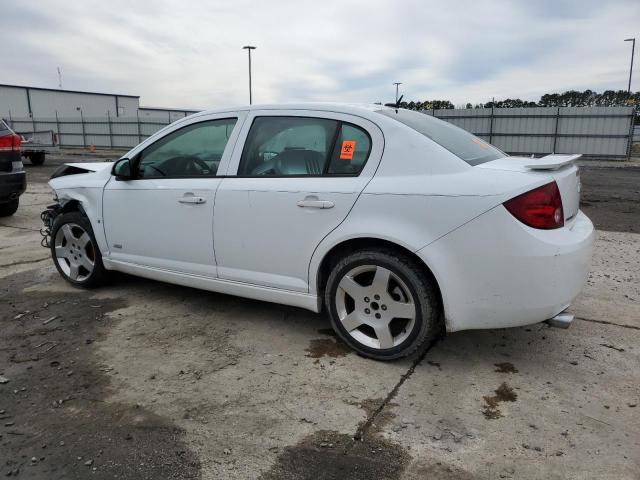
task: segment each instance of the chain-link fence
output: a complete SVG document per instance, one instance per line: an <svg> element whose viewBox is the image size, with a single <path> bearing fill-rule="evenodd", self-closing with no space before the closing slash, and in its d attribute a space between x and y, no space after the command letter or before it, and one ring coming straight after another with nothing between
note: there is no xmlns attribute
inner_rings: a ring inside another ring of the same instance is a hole
<svg viewBox="0 0 640 480"><path fill-rule="evenodd" d="M70 119L57 117L49 117L11 118L7 120L11 127L18 133L34 132L50 130L57 134L59 145L65 147L86 147L92 145L98 148L123 149L130 149L162 128L170 123L168 119L159 118L125 117L83 117Z"/></svg>
<svg viewBox="0 0 640 480"><path fill-rule="evenodd" d="M634 112L633 107L537 107L533 108L497 108L428 110L423 112L456 125L482 138L508 153L524 155L542 155L552 153L581 153L586 157L624 159L629 157L634 136L633 120ZM52 130L57 134L59 146L84 147L92 145L98 148L130 149L171 122L169 118L152 117L146 118L139 117L127 118L110 116L67 119L66 118L7 118L13 129L20 133Z"/></svg>
<svg viewBox="0 0 640 480"><path fill-rule="evenodd" d="M530 108L508 108L448 109L423 112L456 125L482 138L506 152L521 155L540 155L552 153L580 153L587 157L618 159L625 159L630 155L633 133L634 108L630 107L534 107Z"/></svg>

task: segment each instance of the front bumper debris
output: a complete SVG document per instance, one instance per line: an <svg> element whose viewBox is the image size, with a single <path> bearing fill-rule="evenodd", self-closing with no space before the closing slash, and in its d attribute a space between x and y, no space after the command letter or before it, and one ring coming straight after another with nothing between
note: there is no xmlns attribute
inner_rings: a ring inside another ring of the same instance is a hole
<svg viewBox="0 0 640 480"><path fill-rule="evenodd" d="M42 235L41 246L45 248L50 248L51 242L51 233L55 219L62 211L62 206L57 203L48 206L41 214L40 216L44 226L40 230L40 234Z"/></svg>

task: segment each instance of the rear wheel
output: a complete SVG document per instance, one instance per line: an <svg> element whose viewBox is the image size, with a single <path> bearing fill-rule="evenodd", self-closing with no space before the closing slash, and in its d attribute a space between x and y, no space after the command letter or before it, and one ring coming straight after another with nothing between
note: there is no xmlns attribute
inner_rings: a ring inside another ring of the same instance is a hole
<svg viewBox="0 0 640 480"><path fill-rule="evenodd" d="M36 152L34 153L29 153L28 157L33 165L39 166L43 164L45 161L45 153L43 152Z"/></svg>
<svg viewBox="0 0 640 480"><path fill-rule="evenodd" d="M362 355L379 360L388 360L403 357L427 348L441 331L441 311L439 299L433 283L411 259L404 255L379 249L368 249L345 257L334 266L328 280L325 292L325 303L333 327L340 338Z"/></svg>
<svg viewBox="0 0 640 480"><path fill-rule="evenodd" d="M0 204L0 217L4 217L13 215L18 209L19 205L19 199L14 199L9 202Z"/></svg>
<svg viewBox="0 0 640 480"><path fill-rule="evenodd" d="M97 245L89 220L81 212L68 212L57 217L54 223L51 234L51 251L56 268L65 280L76 286L89 288L97 286L103 283L107 274L102 262L102 257Z"/></svg>

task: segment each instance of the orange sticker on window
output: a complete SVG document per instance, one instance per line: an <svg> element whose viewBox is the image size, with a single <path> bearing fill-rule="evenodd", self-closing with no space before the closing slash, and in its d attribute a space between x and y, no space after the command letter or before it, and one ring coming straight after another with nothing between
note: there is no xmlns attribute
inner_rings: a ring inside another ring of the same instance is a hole
<svg viewBox="0 0 640 480"><path fill-rule="evenodd" d="M485 149L489 148L488 144L479 138L473 136L472 141L477 144L482 148Z"/></svg>
<svg viewBox="0 0 640 480"><path fill-rule="evenodd" d="M355 150L356 142L351 140L343 140L339 159L344 160L352 160L354 151Z"/></svg>

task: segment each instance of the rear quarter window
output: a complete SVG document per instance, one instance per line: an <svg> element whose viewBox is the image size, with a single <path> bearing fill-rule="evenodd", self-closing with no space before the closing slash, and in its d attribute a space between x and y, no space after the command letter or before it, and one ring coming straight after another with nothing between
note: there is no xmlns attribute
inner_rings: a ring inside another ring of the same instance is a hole
<svg viewBox="0 0 640 480"><path fill-rule="evenodd" d="M456 126L428 115L408 110L390 108L376 111L380 114L396 120L432 140L472 166L505 157L504 153L495 147L476 136Z"/></svg>

